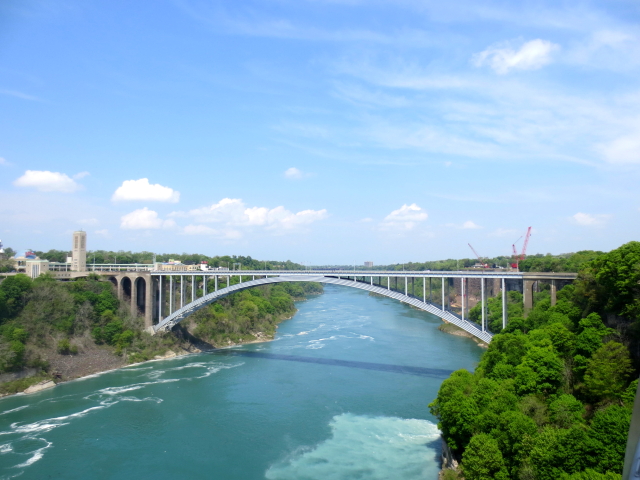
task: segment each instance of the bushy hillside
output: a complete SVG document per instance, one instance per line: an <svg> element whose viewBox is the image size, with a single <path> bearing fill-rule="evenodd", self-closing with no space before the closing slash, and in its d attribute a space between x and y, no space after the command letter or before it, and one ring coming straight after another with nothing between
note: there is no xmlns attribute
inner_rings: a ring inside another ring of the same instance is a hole
<svg viewBox="0 0 640 480"><path fill-rule="evenodd" d="M34 280L21 274L5 278L0 284L0 373L19 372L29 369L39 371L44 375L60 374L60 366L93 361L93 371L76 369L84 374L119 366L123 364L148 360L165 353L169 349L188 349L192 343L208 343L218 346L273 337L277 323L295 313L294 298L302 298L308 293L321 293L322 287L318 284L290 284L262 287L233 294L199 313L194 322L196 326L190 333L183 325L176 326L170 334L152 336L144 330L143 318L131 316L128 303L118 301L113 284L95 275L69 282L60 282L45 274ZM29 382L21 381L12 386L0 385L0 393L27 387ZM78 375L72 369L61 373L63 379Z"/></svg>
<svg viewBox="0 0 640 480"><path fill-rule="evenodd" d="M538 296L534 310L524 319L517 304L517 295L512 296L514 315L505 329L493 339L474 373L462 370L453 373L442 385L430 409L439 419L444 438L461 460L461 472L466 480L513 479L549 480L562 479L620 479L632 406L638 382L629 348L636 346L640 293L640 243L632 242L606 254L600 255L582 267L577 282L559 291L557 304L553 308L544 293ZM603 319L615 319L615 328L610 328ZM449 478L458 478L456 473L448 472ZM500 305L495 299L494 308Z"/></svg>

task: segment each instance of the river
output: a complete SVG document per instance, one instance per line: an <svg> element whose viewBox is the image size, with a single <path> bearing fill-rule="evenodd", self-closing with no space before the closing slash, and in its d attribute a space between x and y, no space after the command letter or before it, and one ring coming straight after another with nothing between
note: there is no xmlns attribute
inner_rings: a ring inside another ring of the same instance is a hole
<svg viewBox="0 0 640 480"><path fill-rule="evenodd" d="M324 294L296 304L299 311L292 319L281 323L274 341L136 365L70 382L33 395L19 395L0 400L0 478L32 479L60 478L71 479L165 479L188 478L296 480L341 480L436 479L439 466L440 443L438 430L427 406L436 395L440 384L453 369L474 369L482 350L471 339L444 334L437 329L440 319L388 298L370 296L366 291L326 285Z"/></svg>

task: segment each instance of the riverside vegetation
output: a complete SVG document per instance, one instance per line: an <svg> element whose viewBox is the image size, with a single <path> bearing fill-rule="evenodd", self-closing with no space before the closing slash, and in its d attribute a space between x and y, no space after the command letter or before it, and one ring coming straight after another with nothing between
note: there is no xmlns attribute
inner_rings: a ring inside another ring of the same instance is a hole
<svg viewBox="0 0 640 480"><path fill-rule="evenodd" d="M320 284L292 283L264 286L232 294L193 315L187 325L178 325L171 333L153 336L144 331L143 318L131 315L128 302L119 302L113 283L94 275L68 282L60 282L45 274L33 280L25 275L19 274L4 279L0 284L0 374L16 379L0 383L0 394L14 393L23 390L32 384L55 375L67 379L132 363L151 359L170 350L190 351L194 346L215 347L273 338L277 324L295 313L294 301L323 291ZM31 374L26 378L19 378L27 372Z"/></svg>
<svg viewBox="0 0 640 480"><path fill-rule="evenodd" d="M628 430L637 383L640 337L640 242L631 242L606 254L598 254L582 264L575 282L559 291L556 306L551 306L548 292L538 292L533 310L524 319L520 293L509 292L509 322L505 330L501 328L501 298L488 300L489 324L496 334L474 373L463 370L456 371L442 384L437 397L430 405L431 412L438 418L443 437L460 462L460 469L444 471L444 479L488 480L492 479L547 480L612 480L621 478ZM477 308L471 318L480 314Z"/></svg>

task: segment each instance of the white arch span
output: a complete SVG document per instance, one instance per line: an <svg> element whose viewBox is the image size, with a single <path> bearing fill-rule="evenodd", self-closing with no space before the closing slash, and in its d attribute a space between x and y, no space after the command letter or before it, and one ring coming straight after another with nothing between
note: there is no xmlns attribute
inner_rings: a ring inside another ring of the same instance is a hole
<svg viewBox="0 0 640 480"><path fill-rule="evenodd" d="M233 285L208 294L186 305L165 318L158 324L153 326L154 332L167 331L191 314L217 300L236 292L262 285L285 282L297 282L304 281L346 286L367 291L398 300L435 315L461 328L484 342L489 343L492 338L492 334L482 330L475 324L462 319L450 312L444 311L432 304L389 289L357 281L319 275L300 276L302 275L291 276L281 275L281 276L258 279Z"/></svg>

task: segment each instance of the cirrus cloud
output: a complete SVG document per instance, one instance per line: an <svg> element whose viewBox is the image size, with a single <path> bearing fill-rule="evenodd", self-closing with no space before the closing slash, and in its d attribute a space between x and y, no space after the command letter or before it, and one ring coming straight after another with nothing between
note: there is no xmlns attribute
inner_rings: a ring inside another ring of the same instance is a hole
<svg viewBox="0 0 640 480"><path fill-rule="evenodd" d="M82 187L65 173L46 171L26 170L24 175L15 180L13 184L18 187L33 188L43 192L54 192L71 193L78 190Z"/></svg>
<svg viewBox="0 0 640 480"><path fill-rule="evenodd" d="M111 200L115 202L122 201L151 201L177 203L180 198L180 193L169 187L163 186L159 184L150 184L148 178L142 178L138 180L125 180L122 184L114 193Z"/></svg>
<svg viewBox="0 0 640 480"><path fill-rule="evenodd" d="M478 67L488 65L498 74L505 74L512 70L533 70L538 69L551 62L553 52L559 49L559 45L553 43L549 41L540 39L535 39L521 45L519 49L514 49L511 42L503 42L492 45L483 51L473 56L472 63Z"/></svg>

